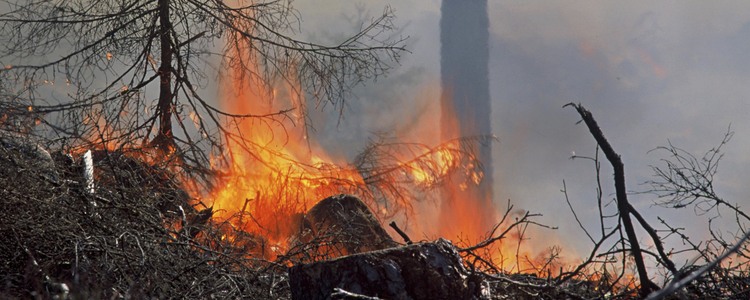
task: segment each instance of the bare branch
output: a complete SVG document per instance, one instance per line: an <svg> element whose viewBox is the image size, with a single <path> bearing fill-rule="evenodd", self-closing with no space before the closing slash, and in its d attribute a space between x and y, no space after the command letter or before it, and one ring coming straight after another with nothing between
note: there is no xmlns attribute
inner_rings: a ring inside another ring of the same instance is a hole
<svg viewBox="0 0 750 300"><path fill-rule="evenodd" d="M580 104L568 103L564 107L570 106L574 107L581 117L614 169L615 185L618 208L621 219L628 238L641 283L641 294L645 295L658 288L658 286L650 280L642 257L641 250L630 216L630 205L627 199L627 194L625 186L624 165L620 157L606 139L591 113ZM654 242L660 242L658 239Z"/></svg>
<svg viewBox="0 0 750 300"><path fill-rule="evenodd" d="M725 259L731 255L739 251L741 247L750 237L750 232L748 232L738 241L731 247L727 249L724 253L708 264L680 279L676 278L665 287L648 295L647 300L662 299L672 294L711 270L715 268Z"/></svg>

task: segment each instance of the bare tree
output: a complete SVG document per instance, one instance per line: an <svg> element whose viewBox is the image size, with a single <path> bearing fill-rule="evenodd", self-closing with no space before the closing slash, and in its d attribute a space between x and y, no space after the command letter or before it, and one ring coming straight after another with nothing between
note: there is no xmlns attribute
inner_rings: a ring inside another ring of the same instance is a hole
<svg viewBox="0 0 750 300"><path fill-rule="evenodd" d="M575 108L597 142L596 155L592 157L576 156L571 157L590 160L595 164L597 200L599 211L599 233L586 228L580 220L568 198L567 189L563 181L563 193L576 221L594 247L580 265L558 278L560 283L587 277L592 270L601 269L602 278L596 280L608 291L616 290L614 286L606 286L607 282L616 283L624 278L626 268L632 268L629 261L621 260L620 270L615 274L609 275L617 257L626 253L633 257L633 263L640 280L631 287L639 289L640 296L650 299L662 299L676 293L678 298L738 298L748 293L747 269L748 249L746 243L750 235L745 228L749 217L737 204L726 200L718 195L714 188L719 162L723 157L722 147L726 145L734 134L729 129L719 144L699 157L670 143L666 146L657 147L656 150L669 156L660 160L662 164L651 166L655 178L646 182L651 188L643 193L658 195L657 205L675 209L690 207L699 215L715 212L716 216L710 218L708 224L709 238L696 241L684 233L684 229L672 225L659 216L660 228L652 226L626 199L623 161L608 142L591 113L581 105L572 103L564 106ZM603 213L601 174L599 153L600 149L612 164L614 173L616 214ZM713 221L722 222L720 209L730 209L738 230L728 238L724 236L725 227L712 225ZM655 269L662 277L665 286L657 286L648 275L644 261L648 256L657 264ZM651 240L652 246L642 247L634 232L634 225L639 225ZM677 240L684 246L665 248L667 240ZM682 266L675 264L676 258L693 255L692 259L685 261ZM615 226L606 227L606 219L617 218ZM634 296L625 287L623 296ZM635 220L625 222L627 215L633 216ZM736 261L729 259L732 255L738 256ZM614 242L606 242L614 236ZM618 276L612 281L610 275Z"/></svg>
<svg viewBox="0 0 750 300"><path fill-rule="evenodd" d="M200 93L219 73L230 70L245 79L270 85L283 80L301 85L295 92L300 96L309 95L316 101L327 101L341 108L350 88L364 80L384 74L405 50L403 38L393 36L393 12L388 7L378 16L362 23L355 34L332 45L311 43L294 37L301 32L300 15L288 0L239 1L193 0L50 1L0 0L0 72L17 82L22 92L14 108L44 116L38 120L61 136L85 137L100 136L104 139L136 141L169 156L180 150L179 157L199 162L206 162L206 148L221 146L232 136L222 124L228 119L259 118L273 120L284 117L287 109L270 114L238 114L223 110ZM64 96L51 84L62 82L68 86Z"/></svg>

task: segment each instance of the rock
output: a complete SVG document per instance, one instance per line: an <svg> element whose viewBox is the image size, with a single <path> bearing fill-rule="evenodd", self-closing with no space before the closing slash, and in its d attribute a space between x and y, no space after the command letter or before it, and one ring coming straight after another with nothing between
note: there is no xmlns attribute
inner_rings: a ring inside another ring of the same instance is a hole
<svg viewBox="0 0 750 300"><path fill-rule="evenodd" d="M340 294L340 290L355 294L386 299L487 299L485 292L487 288L481 277L470 274L466 269L455 247L448 240L440 239L434 242L416 244L345 256L332 260L292 266L289 271L292 299L331 299Z"/></svg>
<svg viewBox="0 0 750 300"><path fill-rule="evenodd" d="M344 194L323 199L310 209L304 216L300 226L300 232L295 240L297 244L313 243L321 247L308 247L313 253L307 253L318 258L330 258L345 255L389 248L399 245L391 238L371 211L360 199L354 196Z"/></svg>

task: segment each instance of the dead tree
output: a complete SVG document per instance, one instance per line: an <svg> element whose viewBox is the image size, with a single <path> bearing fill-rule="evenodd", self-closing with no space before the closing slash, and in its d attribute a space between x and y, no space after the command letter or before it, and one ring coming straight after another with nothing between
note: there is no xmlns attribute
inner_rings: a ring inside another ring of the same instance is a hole
<svg viewBox="0 0 750 300"><path fill-rule="evenodd" d="M580 104L568 103L564 107L571 106L575 108L609 161L614 169L614 176L617 206L622 223L625 230L630 247L630 251L634 259L639 278L641 283L640 290L641 295L646 295L660 288L649 279L643 257L643 252L639 244L630 215L634 215L646 230L652 232L652 237L656 235L653 230L637 212L633 208L627 200L627 192L625 186L624 165L619 154L617 154L606 138L590 112ZM654 241L661 253L663 252L660 240L657 235ZM668 268L674 270L673 264L664 254L663 259L668 262Z"/></svg>
<svg viewBox="0 0 750 300"><path fill-rule="evenodd" d="M699 157L669 142L668 146L657 147L655 151L666 152L669 157L661 159L662 165L651 166L655 179L644 182L652 187L645 192L658 196L661 200L654 203L664 207L677 209L692 206L698 216L712 211L718 215L708 220L710 238L696 242L683 232L684 228L676 227L659 218L660 224L666 228L660 231L665 235L659 236L656 231L634 207L625 201L622 161L609 144L589 111L579 104L568 104L576 109L597 141L597 149L595 157L575 156L571 158L583 158L593 160L596 167L601 235L598 240L583 226L569 200L564 181L562 191L577 223L595 246L584 262L559 278L561 282L583 277L591 265L602 265L604 269L602 276L607 276L608 257L626 250L632 254L641 280L640 290L641 296L651 299L662 299L666 297L689 298L739 298L748 293L750 284L747 280L748 264L747 244L750 234L745 228L750 217L739 206L719 196L714 189L719 162L723 157L722 147L726 145L734 134L729 129L719 144ZM612 216L605 215L602 210L599 153L600 147L614 167L616 195L618 213ZM664 288L648 291L643 278L643 255L651 256L670 273L664 273L666 282ZM711 223L722 217L719 209L729 209L733 214L738 229L729 239L724 237L726 227L714 228ZM655 250L641 249L631 232L635 222L640 225L653 241ZM601 253L599 249L608 238L623 229L627 232L617 243L626 241L631 245L629 249L612 248ZM666 253L663 244L666 239L675 237L683 243L684 249L672 249ZM698 254L679 269L672 261L672 255ZM617 226L605 232L604 219L615 216L619 218ZM625 215L632 215L636 221L625 222ZM739 259L732 261L729 257L736 254ZM596 279L601 286L603 279ZM604 290L611 290L605 283ZM595 259L605 257L604 261Z"/></svg>
<svg viewBox="0 0 750 300"><path fill-rule="evenodd" d="M12 0L3 2L6 11L0 13L0 74L19 85L18 111L42 115L38 121L61 137L117 139L155 147L168 155L182 149L181 155L189 161L207 162L206 146L218 147L226 142L228 131L221 125L229 119L280 119L288 110L262 115L225 111L204 96L202 89L227 70L235 70L238 76L268 86L283 81L297 84L299 96L312 95L315 101L327 101L340 107L352 86L387 72L405 50L402 37L391 36L393 12L387 7L381 15L362 23L359 31L350 37L332 45L315 44L294 37L301 32L300 15L289 1L239 1L234 4L215 0L101 1L82 0L68 1L40 1Z"/></svg>

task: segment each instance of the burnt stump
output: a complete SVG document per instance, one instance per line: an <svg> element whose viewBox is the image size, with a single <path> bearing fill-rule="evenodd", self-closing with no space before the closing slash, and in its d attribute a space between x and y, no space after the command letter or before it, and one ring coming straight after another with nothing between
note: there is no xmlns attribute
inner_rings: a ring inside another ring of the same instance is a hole
<svg viewBox="0 0 750 300"><path fill-rule="evenodd" d="M323 199L315 205L303 216L302 225L295 238L295 244L308 245L303 261L312 261L352 254L377 250L399 246L388 234L372 212L363 201L354 196L342 194Z"/></svg>
<svg viewBox="0 0 750 300"><path fill-rule="evenodd" d="M388 299L487 299L483 292L485 285L481 278L472 274L464 267L463 262L456 249L449 240L440 239L434 242L416 244L357 254L337 258L332 260L296 265L289 269L290 283L292 299L340 299L341 290L358 295Z"/></svg>

